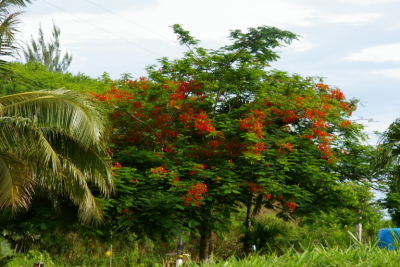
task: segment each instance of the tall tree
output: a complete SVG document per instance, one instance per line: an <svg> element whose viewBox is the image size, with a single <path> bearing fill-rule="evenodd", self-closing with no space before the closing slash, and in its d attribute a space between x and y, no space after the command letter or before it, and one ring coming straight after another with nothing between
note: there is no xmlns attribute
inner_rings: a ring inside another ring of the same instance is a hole
<svg viewBox="0 0 400 267"><path fill-rule="evenodd" d="M39 62L46 66L47 69L53 72L66 72L72 60L72 55L65 53L63 57L61 54L59 37L61 32L59 27L56 26L53 21L52 37L54 38L49 41L51 42L46 42L44 36L43 31L41 25L40 25L38 33L38 39L36 40L31 36L30 46L28 43L23 50L24 56L27 63L32 62Z"/></svg>
<svg viewBox="0 0 400 267"><path fill-rule="evenodd" d="M158 66L149 67L149 79L144 78L135 81L123 80L110 91L97 97L109 106L114 124L115 158L123 165L117 176L126 195L119 198L118 209L126 216L125 225L131 224L133 230L143 230L146 226L173 227L174 221L182 229L192 229L200 234L200 259L207 261L212 249L211 237L213 232L217 234L226 229L231 213L237 211L240 203L244 203L250 213L259 208L255 203L279 210L282 217L289 217L295 212L304 214L333 207L344 206L339 174L332 167L344 152L339 147L346 146L345 140L356 140L362 137L360 125L348 120L356 106L357 100L347 100L340 89L330 87L317 78L306 78L274 70L269 71L264 68L279 57L273 49L289 43L296 37L293 33L266 26L249 29L247 33L232 31L230 37L233 43L216 50L209 50L198 46L199 42L179 25L174 25L174 30L182 44L190 49L182 58L174 60L163 58Z"/></svg>
<svg viewBox="0 0 400 267"><path fill-rule="evenodd" d="M78 93L64 90L56 90L54 91L38 91L0 97L0 207L13 209L28 208L31 199L35 192L45 192L48 197L55 199L60 195L68 196L79 208L79 214L81 221L88 223L101 221L102 215L97 201L89 188L96 187L104 194L109 195L113 187L113 183L110 173L110 168L106 152L107 122L100 111L92 100Z"/></svg>
<svg viewBox="0 0 400 267"><path fill-rule="evenodd" d="M10 11L14 8L19 8L24 7L28 4L32 2L31 0L1 0L0 3L0 64L3 65L6 63L5 56L13 56L17 49L17 47L15 44L16 36L19 32L18 28L20 21L19 17L23 12L19 11L15 12Z"/></svg>

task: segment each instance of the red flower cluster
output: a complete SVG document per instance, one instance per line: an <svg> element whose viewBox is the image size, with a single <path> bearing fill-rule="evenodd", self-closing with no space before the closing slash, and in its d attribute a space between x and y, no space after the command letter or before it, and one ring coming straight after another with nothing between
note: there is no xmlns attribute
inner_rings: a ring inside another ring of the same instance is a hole
<svg viewBox="0 0 400 267"><path fill-rule="evenodd" d="M257 155L261 153L262 151L266 150L265 145L264 143L257 143L253 145L253 151L255 155Z"/></svg>
<svg viewBox="0 0 400 267"><path fill-rule="evenodd" d="M151 170L152 174L159 175L165 175L169 172L163 167L158 167L154 168L151 168Z"/></svg>
<svg viewBox="0 0 400 267"><path fill-rule="evenodd" d="M120 102L128 100L133 99L133 98L132 94L122 90L120 90L114 87L114 88L109 91L108 91L102 95L96 94L93 92L90 93L101 101L107 101Z"/></svg>
<svg viewBox="0 0 400 267"><path fill-rule="evenodd" d="M289 150L289 151L293 151L293 146L290 142L286 142L288 143L282 144L282 148L285 148Z"/></svg>
<svg viewBox="0 0 400 267"><path fill-rule="evenodd" d="M265 117L265 113L259 110L250 110L251 114L247 117L245 119L239 120L240 126L241 131L246 131L251 133L255 133L255 134L258 138L262 138L264 135L263 129L264 125L263 120Z"/></svg>
<svg viewBox="0 0 400 267"><path fill-rule="evenodd" d="M316 121L315 121L313 125L314 128L323 129L327 129L329 125L326 121L320 120Z"/></svg>
<svg viewBox="0 0 400 267"><path fill-rule="evenodd" d="M320 90L325 91L329 89L329 86L325 84L321 83L317 83L315 86L320 89Z"/></svg>
<svg viewBox="0 0 400 267"><path fill-rule="evenodd" d="M247 186L248 185L251 192L253 193L258 192L263 193L265 190L262 188L264 187L254 182L247 182Z"/></svg>
<svg viewBox="0 0 400 267"><path fill-rule="evenodd" d="M215 132L215 128L212 123L212 122L208 117L207 113L203 112L200 113L195 115L194 127L198 129L200 132L200 134Z"/></svg>
<svg viewBox="0 0 400 267"><path fill-rule="evenodd" d="M198 110L198 114L197 112L196 114L192 108L185 108L183 113L179 116L179 120L183 123L185 128L189 130L192 126L193 127L198 130L199 130L200 134L215 133L216 131L215 127L213 125L212 120L208 118L208 114L202 110Z"/></svg>
<svg viewBox="0 0 400 267"><path fill-rule="evenodd" d="M300 117L299 114L298 116L294 110L279 110L277 109L273 112L279 115L283 123L293 124L296 123L297 119L301 118Z"/></svg>
<svg viewBox="0 0 400 267"><path fill-rule="evenodd" d="M326 113L320 110L316 109L310 109L305 112L305 117L310 120L314 120L314 118L324 119L324 118L326 114Z"/></svg>
<svg viewBox="0 0 400 267"><path fill-rule="evenodd" d="M335 90L331 90L331 96L333 99L340 100L344 100L345 98L344 94L343 93L340 89L333 89Z"/></svg>
<svg viewBox="0 0 400 267"><path fill-rule="evenodd" d="M122 168L122 166L119 162L115 162L114 164L114 168Z"/></svg>
<svg viewBox="0 0 400 267"><path fill-rule="evenodd" d="M345 128L352 125L352 122L348 120L344 120L346 121L342 121L340 124L342 128L343 126Z"/></svg>
<svg viewBox="0 0 400 267"><path fill-rule="evenodd" d="M283 204L283 205L288 208L291 212L294 212L297 206L295 203L289 201Z"/></svg>
<svg viewBox="0 0 400 267"><path fill-rule="evenodd" d="M178 84L178 88L170 95L170 101L169 105L170 107L174 107L179 109L182 108L183 99L184 100L188 99L187 98L187 93L190 91L188 86L188 82L185 82L183 81Z"/></svg>
<svg viewBox="0 0 400 267"><path fill-rule="evenodd" d="M208 188L206 184L202 183L198 183L191 186L188 190L188 195L185 196L184 194L183 198L185 199L185 204L183 205L187 206L192 202L198 207L200 207L201 203L199 202L203 199L203 195L208 191Z"/></svg>
<svg viewBox="0 0 400 267"><path fill-rule="evenodd" d="M321 149L322 155L323 153L322 157L323 159L327 159L333 155L331 149L331 148L328 144L324 143L322 143L317 146L320 151Z"/></svg>

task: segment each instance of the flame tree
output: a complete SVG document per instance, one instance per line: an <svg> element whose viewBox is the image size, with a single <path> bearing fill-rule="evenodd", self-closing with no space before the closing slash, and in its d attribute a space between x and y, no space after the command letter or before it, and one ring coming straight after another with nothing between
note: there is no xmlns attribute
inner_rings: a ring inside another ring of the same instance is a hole
<svg viewBox="0 0 400 267"><path fill-rule="evenodd" d="M172 26L181 43L189 48L181 59L172 60L161 58L159 64L148 68L148 78L118 81L110 91L96 96L109 108L114 132L114 155L117 162L116 183L120 193L114 201L120 213L124 214L121 224L139 233L155 234L157 228L166 236L172 236L182 231L194 230L200 234L200 259L207 261L211 251L211 234L227 230L230 215L241 207L247 207L246 225L250 222L251 216L263 206L277 209L280 216L288 218L294 214L308 214L331 207L345 206L345 191L340 185L341 177L335 169L344 153L346 144L356 142L361 136L361 126L348 119L356 108L357 100L347 100L340 89L328 87L320 78L304 78L299 75L268 69L269 63L279 58L273 49L288 44L298 37L293 33L266 26L248 29L248 32L232 31L230 35L231 44L215 50L200 48L199 42L179 25Z"/></svg>

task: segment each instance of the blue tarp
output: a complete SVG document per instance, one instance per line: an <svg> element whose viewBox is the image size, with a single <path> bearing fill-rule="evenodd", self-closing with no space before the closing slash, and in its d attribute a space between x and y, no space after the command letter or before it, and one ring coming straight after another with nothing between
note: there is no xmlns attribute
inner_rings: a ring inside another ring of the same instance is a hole
<svg viewBox="0 0 400 267"><path fill-rule="evenodd" d="M381 248L385 248L389 250L396 250L395 243L400 243L400 228L385 228L379 230L377 236L378 246Z"/></svg>

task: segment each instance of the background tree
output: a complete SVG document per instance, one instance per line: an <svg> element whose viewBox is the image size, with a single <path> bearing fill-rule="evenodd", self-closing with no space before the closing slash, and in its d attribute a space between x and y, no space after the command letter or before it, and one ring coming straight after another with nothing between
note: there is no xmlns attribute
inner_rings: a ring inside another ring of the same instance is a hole
<svg viewBox="0 0 400 267"><path fill-rule="evenodd" d="M38 62L32 62L25 64L14 62L7 63L7 71L0 72L0 95L7 95L40 90L64 88L71 90L87 93L92 91L100 93L109 89L112 85L104 77L94 78L88 76L82 73L74 74L67 72L68 73L50 72L45 66Z"/></svg>
<svg viewBox="0 0 400 267"><path fill-rule="evenodd" d="M378 146L374 163L374 170L383 173L386 179L385 182L386 196L382 203L385 208L387 208L390 215L394 223L398 225L400 224L400 170L400 119L395 120L385 132L381 134Z"/></svg>
<svg viewBox="0 0 400 267"><path fill-rule="evenodd" d="M27 63L32 62L39 62L43 64L49 70L53 72L66 72L72 60L72 55L65 53L63 57L61 54L59 37L61 32L59 27L56 26L53 21L52 37L54 38L49 41L51 42L46 42L44 36L43 31L41 25L40 25L38 33L38 38L36 41L32 36L31 39L30 44L27 44L23 51L25 59Z"/></svg>

